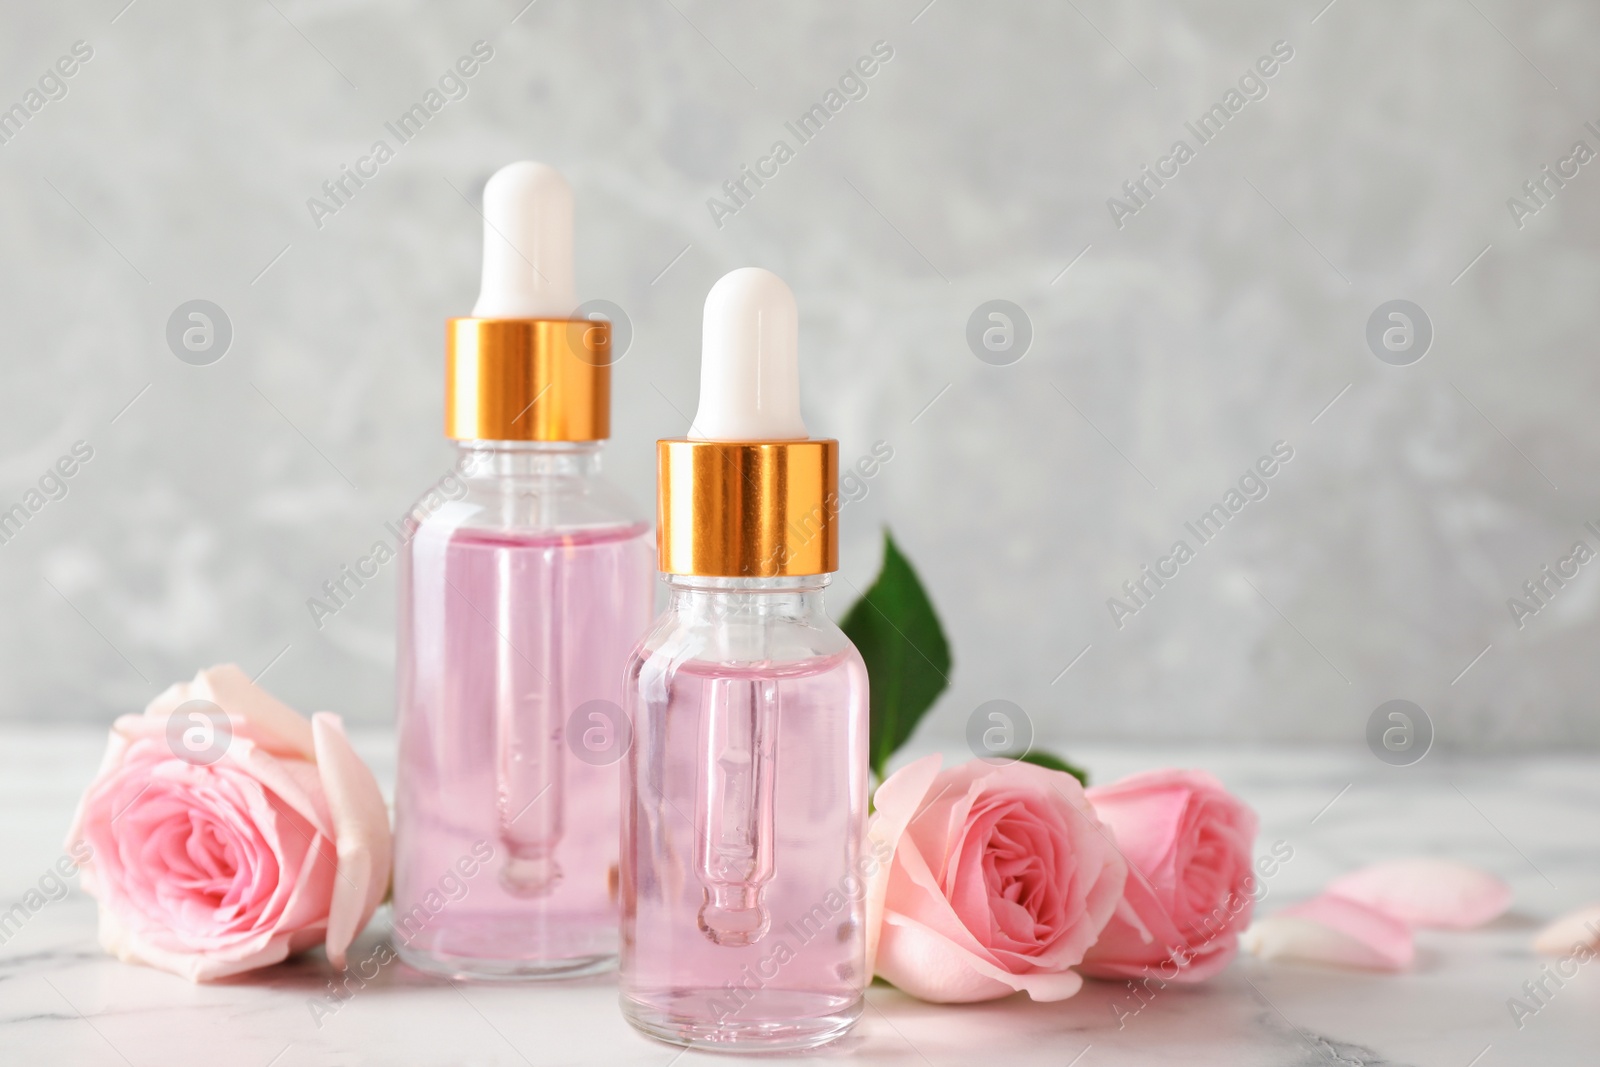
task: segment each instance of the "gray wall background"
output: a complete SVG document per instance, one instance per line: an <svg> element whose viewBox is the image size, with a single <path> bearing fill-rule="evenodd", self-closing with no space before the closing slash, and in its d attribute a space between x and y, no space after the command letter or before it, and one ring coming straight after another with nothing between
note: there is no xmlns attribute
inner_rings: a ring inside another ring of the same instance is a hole
<svg viewBox="0 0 1600 1067"><path fill-rule="evenodd" d="M1600 162L1588 164L1519 228L1506 200L1581 139L1600 150L1600 7L1577 0L1043 3L904 0L780 5L674 0L429 3L100 1L6 6L0 18L0 107L15 103L80 39L94 55L0 152L0 506L11 506L80 438L95 455L0 553L0 714L19 719L105 721L208 662L236 660L291 702L381 724L391 718L393 566L318 630L305 600L368 547L451 462L440 428L443 319L468 312L476 291L482 182L504 161L538 158L563 168L578 195L579 292L626 308L635 338L617 373L611 470L644 507L652 500L652 440L682 432L695 405L701 300L722 272L751 263L779 271L798 294L808 420L852 458L887 440L895 456L844 515L844 568L831 597L840 613L878 567L880 526L891 524L940 605L957 660L952 685L924 729L954 739L983 700L1015 700L1059 748L1080 737L1310 739L1357 743L1375 706L1400 696L1430 711L1441 745L1493 749L1600 744L1594 701L1600 564L1590 564L1519 629L1505 601L1600 522L1596 359ZM1105 603L1281 439L1295 458L1120 631ZM336 215L315 226L305 201L366 150L479 39L495 50L481 72ZM894 57L736 216L716 226L705 202L775 140L880 39ZM1106 205L1279 41L1295 51L1256 99L1119 230ZM1436 333L1426 358L1402 368L1376 360L1363 335L1374 308L1399 297L1423 306ZM991 298L1017 302L1032 321L1031 349L1009 367L981 363L964 340L968 315ZM205 367L178 361L163 336L172 310L196 297L220 304L234 328L226 357Z"/></svg>

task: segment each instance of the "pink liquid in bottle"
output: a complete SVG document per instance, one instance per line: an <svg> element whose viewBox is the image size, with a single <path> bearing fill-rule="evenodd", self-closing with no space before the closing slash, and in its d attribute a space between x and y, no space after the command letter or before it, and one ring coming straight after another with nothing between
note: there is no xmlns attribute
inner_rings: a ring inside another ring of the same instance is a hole
<svg viewBox="0 0 1600 1067"><path fill-rule="evenodd" d="M627 688L635 735L624 780L622 1005L633 1025L665 1040L708 1047L776 1049L812 1047L847 1031L862 1010L864 891L873 864L862 853L866 808L867 680L860 657L821 611L820 580L803 589L755 596L786 601L756 639L773 653L765 662L690 659L718 644L716 612L706 613L704 601L721 594L674 589L675 604L651 632L629 669Z"/></svg>
<svg viewBox="0 0 1600 1067"><path fill-rule="evenodd" d="M649 621L654 551L646 524L535 530L458 527L448 506L420 523L401 555L399 666L400 761L396 798L394 934L402 959L430 972L473 977L561 977L603 969L614 963L617 943L619 770L630 732L621 715L621 675L630 651Z"/></svg>

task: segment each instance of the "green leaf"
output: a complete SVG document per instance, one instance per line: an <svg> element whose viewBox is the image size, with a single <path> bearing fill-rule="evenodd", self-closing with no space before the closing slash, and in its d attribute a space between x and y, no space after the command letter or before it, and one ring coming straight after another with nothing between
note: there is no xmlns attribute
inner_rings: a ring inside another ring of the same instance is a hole
<svg viewBox="0 0 1600 1067"><path fill-rule="evenodd" d="M1089 785L1088 772L1050 753L1038 750L1030 751L1010 757L1052 770L1068 773L1078 779L1083 786Z"/></svg>
<svg viewBox="0 0 1600 1067"><path fill-rule="evenodd" d="M884 541L884 559L881 572L866 593L847 611L840 625L860 653L868 670L870 695L870 764L875 775L881 779L890 757L910 738L920 720L947 686L951 663L949 646L932 603L915 572L886 529Z"/></svg>

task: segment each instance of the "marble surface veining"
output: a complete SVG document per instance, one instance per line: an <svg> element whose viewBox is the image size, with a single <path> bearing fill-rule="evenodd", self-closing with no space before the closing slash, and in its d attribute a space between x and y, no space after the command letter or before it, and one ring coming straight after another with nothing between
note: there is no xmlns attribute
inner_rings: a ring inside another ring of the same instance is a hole
<svg viewBox="0 0 1600 1067"><path fill-rule="evenodd" d="M1539 924L1600 894L1600 761L1591 757L1532 757L1495 762L1431 757L1408 769L1380 765L1366 751L1078 746L1072 752L1102 782L1137 769L1172 763L1207 767L1254 806L1263 818L1258 850L1282 840L1294 855L1269 882L1263 912L1312 893L1332 876L1363 862L1420 852L1454 856L1497 872L1514 886L1517 902L1509 915L1479 932L1419 934L1417 965L1405 975L1372 975L1242 959L1198 989L1169 988L1140 1001L1121 983L1091 981L1069 1001L1037 1005L1020 996L982 1005L938 1007L874 986L859 1028L826 1051L776 1061L919 1066L1000 1064L1010 1067L1132 1067L1167 1063L1209 1067L1505 1067L1574 1067L1595 1063L1600 969L1583 969L1518 1028L1506 1004L1544 963L1528 946ZM160 972L113 962L96 945L93 902L76 890L34 914L0 946L0 1065L70 1064L74 1067L312 1067L562 1064L652 1067L740 1062L727 1056L681 1051L636 1036L617 1013L615 981L605 978L546 987L440 983L393 962L331 1014L310 1010L335 974L318 951L237 981L199 986ZM97 730L0 730L0 903L17 901L54 861L78 793L93 774L104 738ZM355 739L383 782L392 781L392 736L373 731ZM388 919L382 910L351 953L357 960L382 952Z"/></svg>

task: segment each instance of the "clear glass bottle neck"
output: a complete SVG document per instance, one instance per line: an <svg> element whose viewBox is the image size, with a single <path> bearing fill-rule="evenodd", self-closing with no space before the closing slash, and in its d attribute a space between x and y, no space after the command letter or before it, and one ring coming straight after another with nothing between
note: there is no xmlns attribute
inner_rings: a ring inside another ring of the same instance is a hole
<svg viewBox="0 0 1600 1067"><path fill-rule="evenodd" d="M455 442L462 472L468 478L535 477L561 477L580 478L597 476L601 470L604 441L571 442L464 440Z"/></svg>
<svg viewBox="0 0 1600 1067"><path fill-rule="evenodd" d="M783 617L797 620L824 613L824 590L832 578L828 574L758 578L712 577L669 574L664 576L670 592L672 611L691 616L716 616Z"/></svg>

